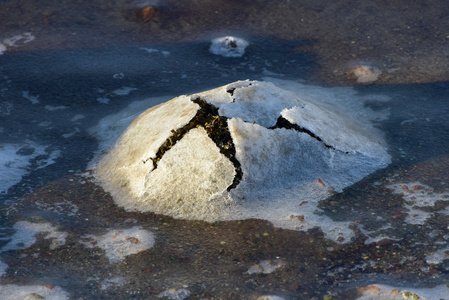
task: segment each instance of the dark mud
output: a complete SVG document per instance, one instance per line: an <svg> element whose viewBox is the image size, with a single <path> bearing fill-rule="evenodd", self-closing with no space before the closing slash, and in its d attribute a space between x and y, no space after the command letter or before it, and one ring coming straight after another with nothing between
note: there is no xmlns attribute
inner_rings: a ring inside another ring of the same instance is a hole
<svg viewBox="0 0 449 300"><path fill-rule="evenodd" d="M420 286L431 286L447 282L449 275L444 265L430 267L425 261L426 255L437 247L427 233L439 231L441 241L447 238L449 217L443 217L437 222L430 222L425 226L399 226L400 240L385 239L379 242L365 244L366 236L354 227L358 235L349 245L334 244L323 238L318 229L306 233L274 228L267 222L255 220L209 223L198 221L184 221L158 215L127 212L117 207L109 195L85 177L72 176L48 184L25 197L7 211L10 221L45 219L70 235L65 244L53 250L49 248L50 242L40 237L37 243L26 249L5 253L3 261L12 266L2 278L2 283L26 284L30 282L60 286L69 292L74 299L105 299L152 298L169 288L186 288L193 293L190 299L208 298L213 299L254 299L263 294L275 294L291 299L319 299L331 292L333 299L354 299L358 288L374 283L392 283ZM89 249L80 243L82 236L89 234L102 235L107 228L127 228L136 225L155 233L156 243L154 247L130 256L116 264L110 264L100 248ZM354 207L362 216L356 223L360 226L371 223L360 212L375 211L389 222L401 224L402 220L396 215L401 209L400 200L383 187L374 188L363 183L342 194L323 202L323 207L330 210L347 211L346 204ZM270 274L247 274L249 267L267 259L282 259L287 264ZM101 280L118 276L125 277L126 284L104 290L100 284ZM398 180L414 180L413 174L428 168L418 166L401 172ZM74 204L79 209L75 215L68 216ZM447 157L432 164L447 163ZM385 211L385 202L391 202L389 210ZM365 191L364 199L360 199L361 190ZM439 175L447 179L445 171ZM432 169L433 177L438 170Z"/></svg>
<svg viewBox="0 0 449 300"><path fill-rule="evenodd" d="M312 2L303 0L269 1L242 1L210 0L178 1L174 0L146 1L117 0L111 1L47 1L43 4L25 0L0 2L1 38L8 38L12 35L30 31L37 39L16 51L86 48L127 44L158 43L174 43L190 41L207 41L218 35L240 35L249 39L254 45L259 43L257 38L268 36L290 41L307 41L306 45L291 46L289 53L309 53L318 58L318 65L314 72L317 77L332 83L355 84L353 69L362 65L375 67L382 71L377 80L381 83L406 83L446 81L449 75L446 66L448 62L446 46L448 40L447 27L449 9L445 0L437 0L430 3L419 1L330 1L322 0Z"/></svg>

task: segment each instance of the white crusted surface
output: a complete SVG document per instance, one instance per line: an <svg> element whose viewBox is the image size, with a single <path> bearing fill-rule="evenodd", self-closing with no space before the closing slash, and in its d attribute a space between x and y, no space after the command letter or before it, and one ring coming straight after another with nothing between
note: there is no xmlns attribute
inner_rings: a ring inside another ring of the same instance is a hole
<svg viewBox="0 0 449 300"><path fill-rule="evenodd" d="M182 300L188 298L191 294L192 293L188 290L184 288L179 288L181 289L169 289L165 291L158 294L158 298L164 298L176 300Z"/></svg>
<svg viewBox="0 0 449 300"><path fill-rule="evenodd" d="M125 278L120 276L121 277L108 278L101 281L101 285L100 289L102 290L106 290L110 288L115 288L120 286L126 283L126 279Z"/></svg>
<svg viewBox="0 0 449 300"><path fill-rule="evenodd" d="M190 101L190 97L181 96L167 102L148 109L134 120L110 152L100 163L97 168L97 174L98 178L103 184L106 190L110 192L118 199L122 199L130 196L138 198L144 194L146 182L145 183L146 175L153 170L153 165L151 159L155 157L158 150L168 137L173 135L172 131L180 128L187 124L195 115L200 106ZM118 185L122 189L116 189Z"/></svg>
<svg viewBox="0 0 449 300"><path fill-rule="evenodd" d="M25 221L20 221L14 224L13 229L17 232L11 237L11 241L0 250L0 252L3 252L11 250L25 249L33 245L36 241L36 235L40 233L47 233L44 237L46 239L51 239L52 241L49 249L54 249L59 246L64 245L68 234L65 232L60 232L53 226L49 223L46 222L42 223L36 223Z"/></svg>
<svg viewBox="0 0 449 300"><path fill-rule="evenodd" d="M22 299L27 300L36 299L57 300L61 300L70 299L69 294L60 287L58 286L50 286L38 285L22 286L9 284L7 285L0 285L0 299L5 300L15 300Z"/></svg>
<svg viewBox="0 0 449 300"><path fill-rule="evenodd" d="M393 191L393 193L402 195L406 203L404 206L408 212L408 214L405 219L406 222L412 224L423 224L432 216L433 212L424 211L422 208L427 207L433 207L437 201L449 201L449 192L438 193L431 187L419 182L411 182L407 183L397 183L386 186ZM449 210L447 209L433 210L436 212L444 214L449 214Z"/></svg>
<svg viewBox="0 0 449 300"><path fill-rule="evenodd" d="M168 151L159 162L157 168L145 177L145 193L142 197L127 205L142 211L150 210L155 212L168 214L179 218L194 219L200 219L212 221L224 216L226 210L224 206L228 205L227 189L232 183L236 172L233 164L222 154L203 128L193 128L175 146ZM219 202L213 203L215 198L219 198Z"/></svg>
<svg viewBox="0 0 449 300"><path fill-rule="evenodd" d="M40 155L45 155L45 147L34 143L30 141L27 141L23 144L0 144L0 193L4 193L12 186L20 182L23 176L30 171L31 160ZM33 149L30 153L20 154L20 149L24 148Z"/></svg>
<svg viewBox="0 0 449 300"><path fill-rule="evenodd" d="M82 241L80 242L89 248L98 247L104 250L111 263L117 263L123 260L128 256L153 247L155 241L154 234L137 226L136 226L128 229L111 229L105 234L101 236L87 235L82 237L88 241Z"/></svg>
<svg viewBox="0 0 449 300"><path fill-rule="evenodd" d="M273 260L263 260L259 262L259 264L254 265L250 267L246 273L249 274L258 274L262 273L265 274L269 274L282 267L286 265L285 261L281 259L277 259Z"/></svg>
<svg viewBox="0 0 449 300"><path fill-rule="evenodd" d="M339 191L389 163L390 159L379 131L369 121L385 119L385 112L377 113L364 108L364 100L357 97L352 89L329 89L307 86L292 82L277 81L277 85L286 86L285 90L267 82L241 81L195 95L219 108L219 115L229 117L228 125L236 150L236 157L241 165L243 177L238 186L228 193L225 188L230 185L231 164L214 146L206 134L193 138L190 133L202 131L198 128L188 133L172 148L165 153L155 170L133 165L143 162L133 158L134 152L148 154L150 148L153 154L162 143L162 136L156 147L147 142L152 133L160 137L160 132L138 120L133 122L109 155L100 164L97 173L101 183L114 197L115 201L129 210L151 211L187 219L200 219L209 221L257 218L271 221L275 226L299 230L307 230L317 226L323 229L328 238L339 241L348 241L354 235L347 222L333 222L328 216L316 214L318 202L327 197L334 191ZM281 114L299 126L308 129L316 136L290 129L271 129ZM176 103L176 99L166 103L166 111L177 111L170 115L173 120L185 115ZM158 116L158 122L164 122L164 117ZM158 106L150 111L156 115ZM186 117L180 125L189 122ZM213 151L206 150L208 143ZM177 122L170 119L168 123Z"/></svg>
<svg viewBox="0 0 449 300"><path fill-rule="evenodd" d="M5 263L1 261L0 262L0 277L4 275L5 273L6 275L6 271L9 266Z"/></svg>
<svg viewBox="0 0 449 300"><path fill-rule="evenodd" d="M447 248L441 249L427 256L426 257L426 262L429 264L439 264L443 262L445 260L449 260L449 247L445 247Z"/></svg>
<svg viewBox="0 0 449 300"><path fill-rule="evenodd" d="M243 39L231 36L226 36L224 37L216 38L211 41L211 45L209 50L212 54L219 55L226 57L239 57L243 56L245 52L245 48L250 44Z"/></svg>
<svg viewBox="0 0 449 300"><path fill-rule="evenodd" d="M259 300L284 300L286 299L279 296L273 295L263 295L265 296L261 296L256 299Z"/></svg>
<svg viewBox="0 0 449 300"><path fill-rule="evenodd" d="M431 300L448 299L449 292L449 288L445 285L437 286L433 288L418 288L396 287L380 284L375 284L364 290L361 296L355 300L410 300L418 299L423 300Z"/></svg>

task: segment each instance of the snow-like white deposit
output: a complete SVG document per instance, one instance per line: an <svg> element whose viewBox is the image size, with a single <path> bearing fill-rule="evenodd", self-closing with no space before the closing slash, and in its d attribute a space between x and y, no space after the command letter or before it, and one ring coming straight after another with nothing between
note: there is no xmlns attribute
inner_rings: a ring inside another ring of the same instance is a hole
<svg viewBox="0 0 449 300"><path fill-rule="evenodd" d="M50 249L54 249L60 246L65 244L66 239L68 235L66 232L62 232L58 231L56 227L47 222L40 222L38 223L26 221L20 221L14 224L13 228L16 232L11 238L10 236L11 241L0 250L0 252L3 252L11 250L25 249L33 245L36 241L36 235L40 233L45 233L44 239L51 239Z"/></svg>
<svg viewBox="0 0 449 300"><path fill-rule="evenodd" d="M18 47L21 43L24 44L28 43L34 40L35 38L36 37L29 32L25 32L25 33L17 35L15 35L9 38L4 39L0 44L0 55L1 55L8 49L6 48L14 47Z"/></svg>
<svg viewBox="0 0 449 300"><path fill-rule="evenodd" d="M5 300L13 300L22 299L27 300L36 299L57 300L61 300L70 299L69 293L64 290L60 287L51 285L42 285L22 286L9 284L7 285L0 285L0 299Z"/></svg>
<svg viewBox="0 0 449 300"><path fill-rule="evenodd" d="M449 260L449 247L446 248L442 249L441 249L427 256L426 257L426 262L429 264L439 264L443 262L445 260Z"/></svg>
<svg viewBox="0 0 449 300"><path fill-rule="evenodd" d="M120 286L126 283L126 279L123 277L116 277L112 278L110 278L104 279L101 283L101 285L100 289L102 290L106 290L110 288L115 288Z"/></svg>
<svg viewBox="0 0 449 300"><path fill-rule="evenodd" d="M23 176L28 173L31 163L30 161L40 155L45 154L45 147L29 141L23 144L6 144L0 145L0 193L4 193L12 186L20 182Z"/></svg>
<svg viewBox="0 0 449 300"><path fill-rule="evenodd" d="M346 222L333 222L328 216L316 214L318 201L358 181L375 170L386 166L390 161L381 133L374 128L371 121L384 118L383 113L376 113L364 107L364 101L351 89L328 89L308 86L288 81L275 81L283 89L271 83L246 80L190 96L181 96L148 109L132 122L116 144L99 163L96 169L96 177L118 204L128 210L150 211L185 219L198 219L210 221L256 218L269 220L276 226L304 231L319 225L328 238L339 241L348 241L353 235ZM199 99L217 107L220 116L227 118L227 125L235 150L235 158L240 165L241 176L236 185L230 188L237 173L237 166L223 153L227 146L219 146L210 138L209 131L216 119L190 129L178 142L173 142L175 131L190 123L197 114L204 111L195 101ZM174 145L162 155L156 167L152 161L163 144L168 142ZM96 128L96 133L99 137L112 135L105 125ZM119 119L108 118L115 126L130 116ZM291 127L276 126L280 117Z"/></svg>
<svg viewBox="0 0 449 300"><path fill-rule="evenodd" d="M158 294L159 299L160 298L164 298L176 300L182 300L188 298L191 294L191 292L185 288L175 289L172 288Z"/></svg>
<svg viewBox="0 0 449 300"><path fill-rule="evenodd" d="M155 241L154 234L137 226L127 229L112 229L102 236L88 235L84 236L85 241L80 242L89 248L99 247L104 250L111 264L112 263L117 263L123 260L128 256L153 247Z"/></svg>
<svg viewBox="0 0 449 300"><path fill-rule="evenodd" d="M437 201L449 201L449 192L445 192L441 193L435 192L433 188L419 182L412 182L408 183L397 183L386 186L393 191L393 193L402 195L406 202L405 207L408 212L408 214L405 219L406 223L423 225L427 219L431 217L433 213L422 210L425 207L433 207ZM449 208L434 211L443 214L449 214Z"/></svg>
<svg viewBox="0 0 449 300"><path fill-rule="evenodd" d="M417 300L415 299L424 300L431 300L448 299L449 291L449 287L445 285L437 286L433 288L412 288L394 287L386 285L380 284L376 284L365 288L358 289L362 292L362 295L356 299L359 300Z"/></svg>
<svg viewBox="0 0 449 300"><path fill-rule="evenodd" d="M0 277L4 275L5 273L6 275L6 271L8 267L8 265L7 264L1 261L0 262Z"/></svg>
<svg viewBox="0 0 449 300"><path fill-rule="evenodd" d="M258 274L262 273L265 274L269 274L282 267L286 265L285 261L281 259L277 259L273 260L263 260L257 264L250 267L246 273L249 274Z"/></svg>
<svg viewBox="0 0 449 300"><path fill-rule="evenodd" d="M223 37L212 39L211 45L209 49L210 52L216 55L220 55L226 57L240 57L244 55L246 47L250 44L246 40L239 38L231 36L227 36Z"/></svg>
<svg viewBox="0 0 449 300"><path fill-rule="evenodd" d="M273 295L263 295L265 296L261 296L256 299L259 300L284 300L286 299L279 296Z"/></svg>

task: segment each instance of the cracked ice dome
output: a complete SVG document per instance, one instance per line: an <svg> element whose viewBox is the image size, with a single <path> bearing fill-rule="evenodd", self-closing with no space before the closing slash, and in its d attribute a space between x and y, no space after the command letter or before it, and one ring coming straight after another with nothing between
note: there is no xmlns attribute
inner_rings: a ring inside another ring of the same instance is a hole
<svg viewBox="0 0 449 300"><path fill-rule="evenodd" d="M184 219L195 219L208 221L233 220L255 218L269 220L276 226L292 229L306 230L319 225L329 238L336 240L349 239L353 234L346 222L332 222L328 216L316 214L318 201L327 198L332 191L340 191L378 169L386 166L390 161L382 136L367 119L356 120L356 114L343 109L336 103L321 103L302 97L298 89L284 90L271 83L247 80L235 82L225 86L189 96L181 96L146 110L133 121L112 149L97 165L96 176L103 188L111 194L118 205L129 211L149 211Z"/></svg>

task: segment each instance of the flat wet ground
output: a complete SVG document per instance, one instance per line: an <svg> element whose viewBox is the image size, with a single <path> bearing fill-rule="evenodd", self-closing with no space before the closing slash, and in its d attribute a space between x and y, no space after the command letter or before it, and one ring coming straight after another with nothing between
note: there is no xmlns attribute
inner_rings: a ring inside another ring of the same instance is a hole
<svg viewBox="0 0 449 300"><path fill-rule="evenodd" d="M338 1L187 1L47 1L41 2L0 0L0 91L0 143L3 183L11 178L10 188L1 192L1 247L5 248L18 228L13 225L23 221L35 224L51 224L57 232L68 233L63 243L40 232L35 243L0 253L0 261L8 266L3 271L0 263L0 284L35 285L63 288L74 299L152 299L169 289L187 289L191 294L189 299L255 299L263 295L275 295L290 299L356 299L370 286L382 283L401 288L433 287L448 284L449 219L448 215L449 163L448 79L446 46L448 33L444 31L448 7L444 1L433 1L432 5L407 1ZM104 117L119 111L135 101L158 96L160 103L178 95L201 91L241 79L262 79L267 76L297 80L309 84L328 86L352 86L357 95L372 95L390 100L370 103L372 110L389 109L389 117L377 124L385 134L392 160L391 165L319 204L324 213L337 221L351 221L356 237L346 244L329 241L319 229L303 232L279 229L264 221L249 220L211 224L199 221L183 221L149 213L126 212L115 205L111 197L96 185L86 168L100 146L89 130ZM155 245L111 263L100 237L112 232L110 248L125 253L125 248L144 244L131 234L121 245L113 243L120 233L135 226L154 234ZM212 55L208 50L211 38L230 34L246 38L250 44L242 58L228 58ZM435 202L417 208L416 199Z"/></svg>

